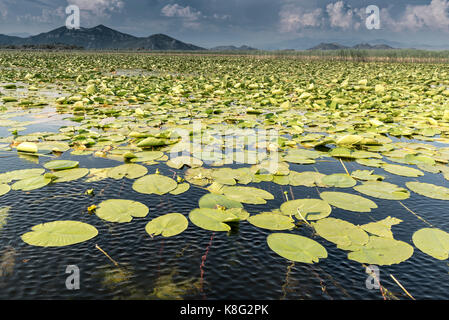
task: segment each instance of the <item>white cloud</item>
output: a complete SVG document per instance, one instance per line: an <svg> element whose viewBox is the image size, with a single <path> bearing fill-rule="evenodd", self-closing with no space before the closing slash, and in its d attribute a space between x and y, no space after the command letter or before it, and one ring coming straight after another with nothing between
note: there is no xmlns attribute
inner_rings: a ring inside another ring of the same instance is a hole
<svg viewBox="0 0 449 320"><path fill-rule="evenodd" d="M161 9L161 13L165 16L168 17L177 17L184 18L184 19L192 21L197 20L201 17L201 12L194 9L189 6L183 7L177 4L173 4L173 5L168 4Z"/></svg>
<svg viewBox="0 0 449 320"><path fill-rule="evenodd" d="M279 15L280 19L280 32L294 32L298 31L302 28L307 27L319 27L322 23L322 10L319 8L309 11L307 11L300 7L294 5L288 4L281 8Z"/></svg>
<svg viewBox="0 0 449 320"><path fill-rule="evenodd" d="M335 3L331 3L326 6L326 10L329 16L329 22L331 27L336 27L344 29L356 28L361 25L355 21L354 20L355 11L350 8L346 8L346 7L343 1L339 1Z"/></svg>
<svg viewBox="0 0 449 320"><path fill-rule="evenodd" d="M425 29L440 30L449 32L449 0L433 0L427 5L408 5L405 10L405 11L399 18L395 19L391 17L387 9L382 9L380 15L381 22L392 29L396 31L411 30L415 31L419 29Z"/></svg>
<svg viewBox="0 0 449 320"><path fill-rule="evenodd" d="M109 12L120 11L124 6L124 2L120 0L67 0L68 5L75 5L79 7L81 11L88 12L90 15L102 17L109 16Z"/></svg>

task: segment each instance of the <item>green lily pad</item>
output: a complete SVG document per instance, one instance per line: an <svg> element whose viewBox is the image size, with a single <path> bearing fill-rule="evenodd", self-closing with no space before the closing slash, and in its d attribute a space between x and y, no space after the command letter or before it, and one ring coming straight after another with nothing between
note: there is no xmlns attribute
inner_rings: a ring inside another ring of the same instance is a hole
<svg viewBox="0 0 449 320"><path fill-rule="evenodd" d="M386 171L396 175L404 176L409 177L417 177L422 176L425 174L423 172L417 169L412 168L404 166L391 164L384 164L382 168Z"/></svg>
<svg viewBox="0 0 449 320"><path fill-rule="evenodd" d="M76 167L80 164L79 163L78 161L64 160L53 160L44 164L44 167L50 170L62 170L71 169Z"/></svg>
<svg viewBox="0 0 449 320"><path fill-rule="evenodd" d="M178 184L172 179L168 177L158 174L152 174L140 178L135 181L132 186L135 191L146 194L153 194L162 195L172 191L177 188Z"/></svg>
<svg viewBox="0 0 449 320"><path fill-rule="evenodd" d="M322 199L331 205L346 210L358 212L370 212L372 209L377 208L377 205L372 201L366 198L360 196L347 193L339 192L323 192L319 195Z"/></svg>
<svg viewBox="0 0 449 320"><path fill-rule="evenodd" d="M224 186L222 189L224 195L228 198L242 203L253 204L265 204L267 200L271 200L275 197L270 193L264 190L252 187L228 186Z"/></svg>
<svg viewBox="0 0 449 320"><path fill-rule="evenodd" d="M383 180L384 178L385 177L378 175L372 173L375 171L371 170L356 170L352 172L351 173L351 177L352 177L359 180L368 181L374 181Z"/></svg>
<svg viewBox="0 0 449 320"><path fill-rule="evenodd" d="M180 169L185 165L186 165L192 168L200 167L204 164L203 163L202 161L193 157L185 156L181 156L169 160L166 164L168 166L176 169Z"/></svg>
<svg viewBox="0 0 449 320"><path fill-rule="evenodd" d="M149 208L145 205L139 202L130 200L118 199L110 199L104 201L100 203L95 211L96 215L100 218L107 221L112 222L116 222L123 223L132 221L133 217L144 217L149 213Z"/></svg>
<svg viewBox="0 0 449 320"><path fill-rule="evenodd" d="M75 168L73 169L63 170L55 172L54 175L56 178L53 182L55 183L72 181L75 180L79 179L85 176L89 173L89 169L83 168Z"/></svg>
<svg viewBox="0 0 449 320"><path fill-rule="evenodd" d="M325 176L325 175L317 172L309 171L299 173L294 171L290 171L289 178L289 184L293 186L300 186L313 187L317 186L319 187L323 187L327 186L322 182L322 180Z"/></svg>
<svg viewBox="0 0 449 320"><path fill-rule="evenodd" d="M311 239L299 235L283 233L272 233L267 238L267 243L270 249L279 255L289 260L297 262L308 263L310 264L319 262L319 259L327 258L327 251L321 244Z"/></svg>
<svg viewBox="0 0 449 320"><path fill-rule="evenodd" d="M180 183L182 184L178 184L178 186L173 190L169 192L170 194L174 195L178 195L183 193L189 190L190 188L190 184L188 183Z"/></svg>
<svg viewBox="0 0 449 320"><path fill-rule="evenodd" d="M149 170L145 167L141 165L137 164L124 164L116 167L111 168L107 173L108 177L114 179L119 180L125 177L129 179L135 179L143 176L147 174Z"/></svg>
<svg viewBox="0 0 449 320"><path fill-rule="evenodd" d="M296 216L298 220L302 220L303 218L307 220L318 220L329 216L332 210L330 205L326 202L320 199L297 199L295 200L291 200L283 203L280 208L282 214L292 216ZM301 215L298 214L298 209L299 211Z"/></svg>
<svg viewBox="0 0 449 320"><path fill-rule="evenodd" d="M286 230L291 229L295 227L294 220L289 216L282 215L273 213L268 213L264 212L266 213L262 213L255 215L253 215L248 218L248 222L257 227L272 230Z"/></svg>
<svg viewBox="0 0 449 320"><path fill-rule="evenodd" d="M427 183L413 182L407 182L406 184L407 188L408 188L416 193L430 198L442 200L449 200L449 189L444 187Z"/></svg>
<svg viewBox="0 0 449 320"><path fill-rule="evenodd" d="M5 184L0 184L0 196L7 194L11 189L11 187L9 185Z"/></svg>
<svg viewBox="0 0 449 320"><path fill-rule="evenodd" d="M326 176L322 178L322 182L327 185L333 187L338 187L343 188L352 187L356 185L357 181L350 176L346 174L332 174Z"/></svg>
<svg viewBox="0 0 449 320"><path fill-rule="evenodd" d="M368 264L379 265L387 265L398 264L410 258L413 254L414 250L412 246L402 241L382 237L370 236L367 244L355 251L348 253L348 259Z"/></svg>
<svg viewBox="0 0 449 320"><path fill-rule="evenodd" d="M229 210L224 210L205 208L198 208L190 211L189 218L192 223L199 227L207 230L216 231L228 231L232 229L227 223L237 222L241 219Z"/></svg>
<svg viewBox="0 0 449 320"><path fill-rule="evenodd" d="M77 221L54 221L33 226L31 232L28 232L22 235L22 240L26 243L34 246L49 247L61 247L83 242L91 239L97 236L98 232L96 228L88 224Z"/></svg>
<svg viewBox="0 0 449 320"><path fill-rule="evenodd" d="M439 229L435 228L424 228L415 232L412 237L413 242L418 249L427 254L439 260L444 260L448 259L449 255L449 233Z"/></svg>
<svg viewBox="0 0 449 320"><path fill-rule="evenodd" d="M32 177L21 180L18 181L11 186L12 189L15 190L29 191L41 188L45 186L51 182L51 178L46 177L42 175L40 176Z"/></svg>
<svg viewBox="0 0 449 320"><path fill-rule="evenodd" d="M392 217L388 216L388 217L380 221L368 223L360 226L362 229L371 234L381 237L393 239L393 234L391 231L391 227L398 224L402 222L402 220Z"/></svg>
<svg viewBox="0 0 449 320"><path fill-rule="evenodd" d="M153 237L154 236L161 235L164 237L169 237L174 236L183 232L188 226L188 220L182 214L178 213L170 213L156 218L147 223L145 229L148 234Z"/></svg>
<svg viewBox="0 0 449 320"><path fill-rule="evenodd" d="M331 242L336 244L338 248L345 250L352 250L359 247L364 245L368 242L369 238L368 234L360 227L346 221L338 219L332 218L325 218L311 224L314 228L318 235Z"/></svg>
<svg viewBox="0 0 449 320"><path fill-rule="evenodd" d="M21 180L27 178L38 176L44 173L46 169L38 168L36 169L29 169L15 170L7 172L0 174L0 183L8 183L15 180Z"/></svg>
<svg viewBox="0 0 449 320"><path fill-rule="evenodd" d="M410 194L406 189L390 183L378 181L367 181L361 185L355 186L354 189L366 195L378 198L392 200L403 200L409 198Z"/></svg>
<svg viewBox="0 0 449 320"><path fill-rule="evenodd" d="M202 208L209 208L216 209L219 207L217 206L223 207L227 209L234 208L243 208L243 205L239 202L234 200L228 199L228 198L224 196L219 194L209 193L210 194L206 194L199 199L199 207Z"/></svg>

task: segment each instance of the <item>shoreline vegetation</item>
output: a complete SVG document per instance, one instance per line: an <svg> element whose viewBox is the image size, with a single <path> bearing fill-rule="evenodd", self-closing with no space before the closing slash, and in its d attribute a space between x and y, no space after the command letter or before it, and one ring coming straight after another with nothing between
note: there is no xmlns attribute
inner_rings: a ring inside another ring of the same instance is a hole
<svg viewBox="0 0 449 320"><path fill-rule="evenodd" d="M0 47L0 51L50 51L94 53L112 53L125 54L134 53L154 55L195 56L252 57L260 59L265 58L285 58L307 60L353 61L358 62L379 62L434 63L449 63L449 50L432 51L428 50L410 49L397 49L381 50L371 49L367 50L361 49L316 50L280 50L266 51L262 50L236 51L165 51L140 49L134 50L116 50L112 49L98 50L85 49L82 47L71 45L5 45Z"/></svg>

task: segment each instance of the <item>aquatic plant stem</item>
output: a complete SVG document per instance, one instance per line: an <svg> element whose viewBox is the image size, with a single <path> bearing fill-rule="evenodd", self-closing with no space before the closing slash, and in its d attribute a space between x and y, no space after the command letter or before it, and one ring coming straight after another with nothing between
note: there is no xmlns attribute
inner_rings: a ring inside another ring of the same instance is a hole
<svg viewBox="0 0 449 320"><path fill-rule="evenodd" d="M391 273L390 276L398 285L412 300L416 300L401 284Z"/></svg>
<svg viewBox="0 0 449 320"><path fill-rule="evenodd" d="M209 242L204 255L202 257L202 261L200 267L201 276L200 277L200 291L203 292L203 287L204 271L203 267L204 268L208 253L212 244L212 242L215 232L212 233L212 234Z"/></svg>
<svg viewBox="0 0 449 320"><path fill-rule="evenodd" d="M112 261L115 266L119 268L120 267L118 263L107 254L97 243L95 246L98 250L99 250L107 257L111 260L109 261Z"/></svg>
<svg viewBox="0 0 449 320"><path fill-rule="evenodd" d="M434 226L424 219L418 215L410 209L404 205L401 201L398 201L401 205L402 206L408 211L415 215L417 218L421 220L427 224L432 227L434 227Z"/></svg>
<svg viewBox="0 0 449 320"><path fill-rule="evenodd" d="M350 175L346 167L341 159L339 159L339 160L346 172L349 177Z"/></svg>

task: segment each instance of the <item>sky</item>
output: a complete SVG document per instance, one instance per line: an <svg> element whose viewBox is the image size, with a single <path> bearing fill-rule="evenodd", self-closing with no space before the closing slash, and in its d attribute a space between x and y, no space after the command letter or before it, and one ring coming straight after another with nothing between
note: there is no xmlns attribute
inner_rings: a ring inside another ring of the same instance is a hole
<svg viewBox="0 0 449 320"><path fill-rule="evenodd" d="M419 47L449 48L449 0L285 0L91 0L0 0L0 34L27 36L49 31L64 25L68 15L65 11L67 6L76 4L80 9L80 22L82 27L91 27L102 24L119 31L137 36L147 36L157 33L163 33L183 41L208 48L219 45L248 45L263 49L297 49L302 46L309 46L321 42L336 42L347 44L375 41ZM368 6L376 6L379 10L377 16L372 10L367 14L366 10ZM376 21L380 22L378 28L372 28ZM371 23L368 27L367 20Z"/></svg>

